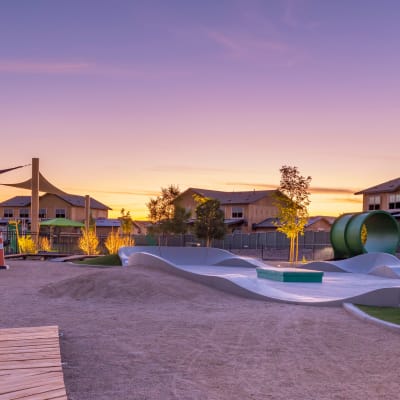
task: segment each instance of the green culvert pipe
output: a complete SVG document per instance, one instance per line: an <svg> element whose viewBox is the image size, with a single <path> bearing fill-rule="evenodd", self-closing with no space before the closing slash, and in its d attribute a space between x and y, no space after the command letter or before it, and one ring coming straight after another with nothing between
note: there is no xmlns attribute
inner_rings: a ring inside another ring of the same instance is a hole
<svg viewBox="0 0 400 400"><path fill-rule="evenodd" d="M350 250L348 247L345 237L345 230L348 222L353 216L353 214L344 214L336 219L334 223L331 228L330 235L330 239L332 246L334 250L335 258L346 258L350 256Z"/></svg>
<svg viewBox="0 0 400 400"><path fill-rule="evenodd" d="M338 218L333 225L331 231L331 242L335 254L335 258L343 258L350 257L365 253L376 252L381 252L394 254L399 244L400 233L399 226L397 222L392 215L384 211L373 211L369 212L352 214L346 214ZM367 237L364 244L362 240L362 230L364 224L367 231Z"/></svg>

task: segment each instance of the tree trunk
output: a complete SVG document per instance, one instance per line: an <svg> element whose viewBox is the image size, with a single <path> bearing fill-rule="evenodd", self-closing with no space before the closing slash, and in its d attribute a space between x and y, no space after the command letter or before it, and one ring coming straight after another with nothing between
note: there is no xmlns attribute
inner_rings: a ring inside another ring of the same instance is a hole
<svg viewBox="0 0 400 400"><path fill-rule="evenodd" d="M290 248L289 261L291 264L294 260L294 237L292 236L290 236Z"/></svg>

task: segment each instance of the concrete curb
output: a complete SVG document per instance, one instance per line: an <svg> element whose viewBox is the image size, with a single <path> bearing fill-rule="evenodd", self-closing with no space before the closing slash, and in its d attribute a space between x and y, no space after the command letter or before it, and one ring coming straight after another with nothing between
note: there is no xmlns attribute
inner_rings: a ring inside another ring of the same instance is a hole
<svg viewBox="0 0 400 400"><path fill-rule="evenodd" d="M350 303L343 303L343 308L348 312L357 318L364 321L371 323L375 325L378 325L395 332L400 334L400 325L399 325L378 319L373 317L362 311L357 307L354 305Z"/></svg>

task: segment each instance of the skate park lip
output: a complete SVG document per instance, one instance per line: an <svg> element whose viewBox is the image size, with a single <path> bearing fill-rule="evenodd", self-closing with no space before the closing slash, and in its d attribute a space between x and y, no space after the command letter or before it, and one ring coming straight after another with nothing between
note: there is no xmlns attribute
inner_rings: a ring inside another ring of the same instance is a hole
<svg viewBox="0 0 400 400"><path fill-rule="evenodd" d="M240 257L224 250L213 248L139 246L120 248L119 253L123 267L133 267L137 265L143 265L187 278L216 288L234 294L254 299L298 304L324 306L340 306L344 303L349 303L379 306L398 306L400 302L400 274L400 261L392 255L390 260L395 265L389 265L388 260L382 253L372 253L363 255L357 260L353 269L358 265L364 265L363 272L346 271L338 266L337 262L320 262L304 265L305 269L322 270L324 274L322 283L292 282L283 282L257 278L256 268L265 267L274 268L257 259L246 257ZM383 276L378 276L370 271L383 271ZM347 261L347 268L351 267L351 258Z"/></svg>

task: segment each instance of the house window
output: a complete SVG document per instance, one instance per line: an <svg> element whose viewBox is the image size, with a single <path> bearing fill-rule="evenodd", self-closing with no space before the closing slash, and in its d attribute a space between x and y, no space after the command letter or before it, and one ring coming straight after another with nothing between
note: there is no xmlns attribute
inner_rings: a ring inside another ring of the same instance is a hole
<svg viewBox="0 0 400 400"><path fill-rule="evenodd" d="M380 208L380 196L370 196L368 199L368 210L379 210Z"/></svg>
<svg viewBox="0 0 400 400"><path fill-rule="evenodd" d="M66 218L66 210L64 209L56 209L55 212L55 217L58 218Z"/></svg>
<svg viewBox="0 0 400 400"><path fill-rule="evenodd" d="M232 207L232 218L243 218L243 208L241 207Z"/></svg>
<svg viewBox="0 0 400 400"><path fill-rule="evenodd" d="M47 218L47 209L43 208L39 209L39 218Z"/></svg>
<svg viewBox="0 0 400 400"><path fill-rule="evenodd" d="M22 218L29 218L29 209L27 208L21 208L19 211L19 217Z"/></svg>
<svg viewBox="0 0 400 400"><path fill-rule="evenodd" d="M4 217L7 218L13 218L14 214L13 216L13 209L9 208L5 208L4 211Z"/></svg>
<svg viewBox="0 0 400 400"><path fill-rule="evenodd" d="M389 209L400 209L400 194L394 194L389 196Z"/></svg>

